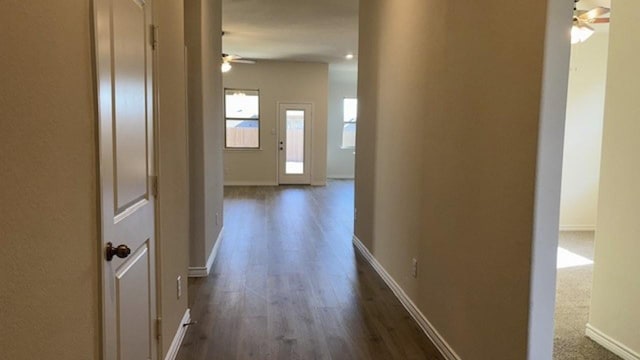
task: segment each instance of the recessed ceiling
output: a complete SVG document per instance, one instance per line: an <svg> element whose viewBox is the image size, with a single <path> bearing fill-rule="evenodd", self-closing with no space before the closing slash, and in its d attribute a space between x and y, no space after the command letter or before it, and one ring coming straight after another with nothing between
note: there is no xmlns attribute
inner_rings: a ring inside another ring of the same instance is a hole
<svg viewBox="0 0 640 360"><path fill-rule="evenodd" d="M580 0L577 4L577 8L580 9L590 9L599 6L601 6L609 8L611 7L611 0Z"/></svg>
<svg viewBox="0 0 640 360"><path fill-rule="evenodd" d="M358 40L358 0L223 0L223 53L236 54L246 58L257 59L323 62L333 64L348 64L357 60L346 60L345 55L349 53L357 54Z"/></svg>
<svg viewBox="0 0 640 360"><path fill-rule="evenodd" d="M358 0L223 0L223 29L225 33L223 40L223 52L257 60L279 60L323 62L333 64L354 65L357 61L358 39ZM580 0L577 4L578 10L588 10L597 6L611 7L611 0ZM608 24L593 24L601 31L608 31ZM344 56L350 53L356 54L356 60L346 60Z"/></svg>

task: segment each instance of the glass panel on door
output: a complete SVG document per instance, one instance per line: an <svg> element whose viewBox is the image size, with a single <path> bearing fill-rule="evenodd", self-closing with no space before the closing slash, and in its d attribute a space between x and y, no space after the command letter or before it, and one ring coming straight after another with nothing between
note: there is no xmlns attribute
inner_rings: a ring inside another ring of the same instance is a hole
<svg viewBox="0 0 640 360"><path fill-rule="evenodd" d="M305 116L305 111L301 110L286 110L286 161L285 174L304 174L305 148L305 124L304 120Z"/></svg>

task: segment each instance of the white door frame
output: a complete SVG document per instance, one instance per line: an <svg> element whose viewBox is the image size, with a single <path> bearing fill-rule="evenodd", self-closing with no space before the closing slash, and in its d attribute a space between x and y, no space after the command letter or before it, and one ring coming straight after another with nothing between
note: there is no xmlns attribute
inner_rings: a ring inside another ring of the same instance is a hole
<svg viewBox="0 0 640 360"><path fill-rule="evenodd" d="M277 185L294 184L308 185L312 184L313 168L312 156L313 152L313 141L314 107L314 102L287 101L279 101L277 104L277 135L275 152L276 156L277 172ZM305 171L305 175L309 177L308 181L304 180L284 180L282 172L283 167L280 147L280 143L286 135L282 127L282 117L287 110L303 110L308 113L308 123L305 119L305 158L304 163Z"/></svg>

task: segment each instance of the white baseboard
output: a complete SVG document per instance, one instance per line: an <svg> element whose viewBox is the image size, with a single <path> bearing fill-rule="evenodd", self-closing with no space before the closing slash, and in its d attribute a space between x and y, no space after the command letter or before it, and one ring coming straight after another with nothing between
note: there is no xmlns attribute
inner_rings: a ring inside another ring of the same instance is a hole
<svg viewBox="0 0 640 360"><path fill-rule="evenodd" d="M178 353L183 340L186 334L188 327L183 325L191 321L190 313L190 309L187 308L180 323L179 322L178 328L170 346L164 359L167 360L174 360Z"/></svg>
<svg viewBox="0 0 640 360"><path fill-rule="evenodd" d="M592 340L620 357L625 360L640 360L640 354L632 350L623 344L610 337L591 325L592 324L587 324L586 329L586 336Z"/></svg>
<svg viewBox="0 0 640 360"><path fill-rule="evenodd" d="M266 181L225 181L223 186L278 186L278 182Z"/></svg>
<svg viewBox="0 0 640 360"><path fill-rule="evenodd" d="M328 175L327 177L328 179L339 180L351 180L355 179L355 176L353 175Z"/></svg>
<svg viewBox="0 0 640 360"><path fill-rule="evenodd" d="M594 225L561 225L559 229L561 231L594 231L596 230L596 226Z"/></svg>
<svg viewBox="0 0 640 360"><path fill-rule="evenodd" d="M207 277L210 272L218 252L221 243L223 238L222 235L224 229L222 228L219 233L214 246L209 256L205 267L189 267L188 272L188 277L194 278L199 277Z"/></svg>
<svg viewBox="0 0 640 360"><path fill-rule="evenodd" d="M251 181L225 181L224 186L274 186L278 186L280 185L276 182L271 182ZM309 184L312 186L326 186L326 181L314 181Z"/></svg>
<svg viewBox="0 0 640 360"><path fill-rule="evenodd" d="M405 308L410 314L430 340L434 343L446 360L460 360L460 358L442 336L438 332L416 306L399 285L375 258L359 239L354 234L353 239L353 243L362 255L372 266L390 288Z"/></svg>

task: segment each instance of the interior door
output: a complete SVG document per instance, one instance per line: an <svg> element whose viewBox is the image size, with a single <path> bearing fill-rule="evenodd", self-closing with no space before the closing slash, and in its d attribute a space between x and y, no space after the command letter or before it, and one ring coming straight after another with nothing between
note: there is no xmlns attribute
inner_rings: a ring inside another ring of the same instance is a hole
<svg viewBox="0 0 640 360"><path fill-rule="evenodd" d="M155 268L155 201L153 191L154 157L152 52L151 0L94 0L98 110L99 114L99 165L101 197L103 292L103 351L105 360L157 359Z"/></svg>
<svg viewBox="0 0 640 360"><path fill-rule="evenodd" d="M311 184L311 143L312 105L307 103L283 103L279 105L279 141L278 145L279 157L279 184Z"/></svg>

